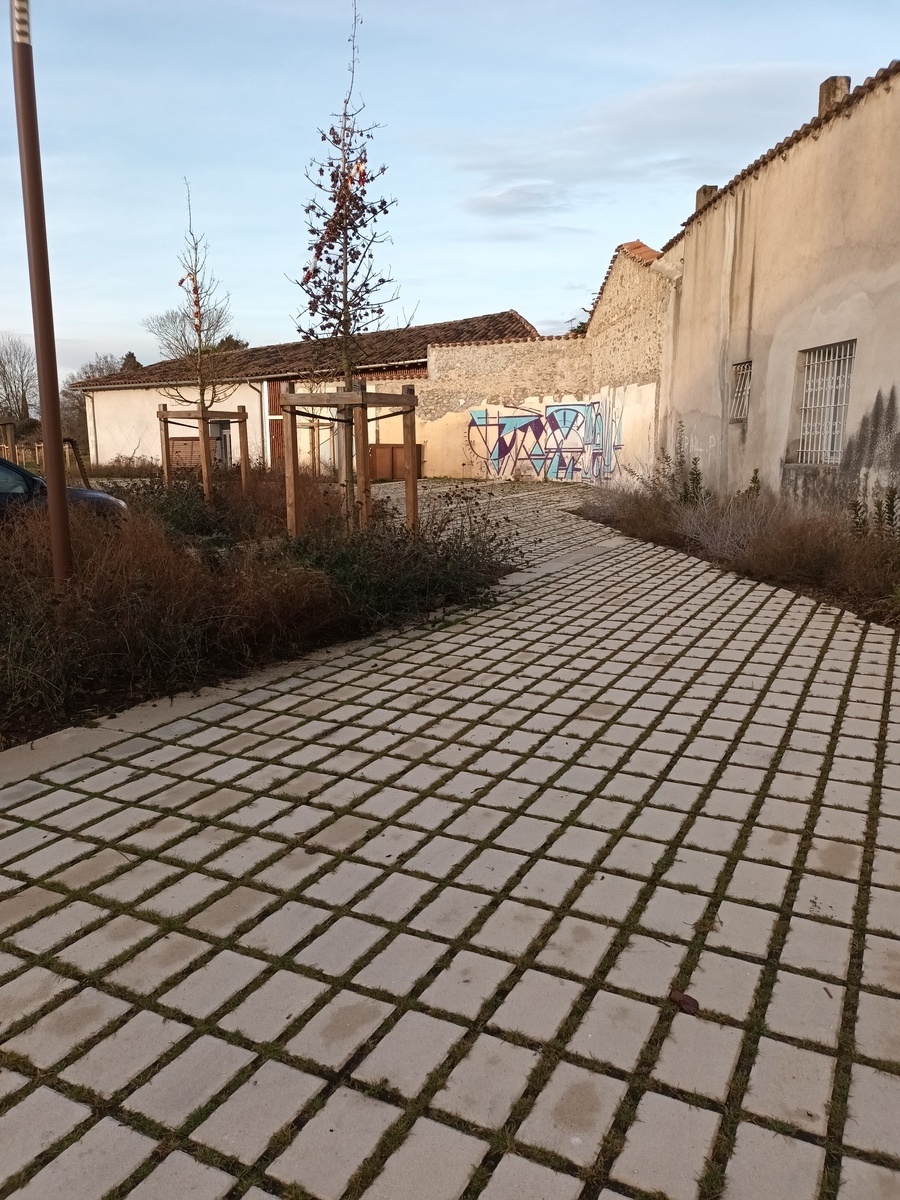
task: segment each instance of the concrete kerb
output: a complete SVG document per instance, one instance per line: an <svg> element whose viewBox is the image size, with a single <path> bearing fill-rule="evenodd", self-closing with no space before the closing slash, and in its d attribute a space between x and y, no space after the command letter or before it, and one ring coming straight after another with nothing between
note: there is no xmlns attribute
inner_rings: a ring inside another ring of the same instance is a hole
<svg viewBox="0 0 900 1200"><path fill-rule="evenodd" d="M576 550L543 560L535 565L505 576L499 583L500 588L520 585L534 580L592 560L601 555L633 545L633 539L612 534L601 542L583 547Z"/></svg>
<svg viewBox="0 0 900 1200"><path fill-rule="evenodd" d="M112 728L68 728L0 753L0 786L6 786L63 764L71 760L88 755L124 740L128 732Z"/></svg>
<svg viewBox="0 0 900 1200"><path fill-rule="evenodd" d="M120 742L133 735L150 731L169 722L189 716L214 704L253 689L267 686L291 676L311 663L324 663L349 654L377 640L377 635L340 642L314 650L299 658L269 666L217 685L157 698L100 718L90 726L66 728L27 743L0 752L0 786L7 786Z"/></svg>

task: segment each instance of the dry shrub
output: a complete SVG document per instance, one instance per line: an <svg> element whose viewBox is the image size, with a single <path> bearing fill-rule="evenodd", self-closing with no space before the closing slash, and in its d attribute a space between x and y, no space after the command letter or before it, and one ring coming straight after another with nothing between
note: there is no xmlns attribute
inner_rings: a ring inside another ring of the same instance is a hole
<svg viewBox="0 0 900 1200"><path fill-rule="evenodd" d="M597 500L590 502L581 509L582 514L590 519L613 526L629 536L663 545L679 548L683 547L682 535L674 523L668 497L631 487L615 488L603 486Z"/></svg>
<svg viewBox="0 0 900 1200"><path fill-rule="evenodd" d="M900 623L900 537L861 532L854 524L851 513L834 505L802 506L772 495L744 493L725 499L704 495L690 504L668 489L645 483L603 490L603 494L582 509L583 516L614 526L630 536L683 550L760 581L785 586L856 611L867 618L891 624Z"/></svg>
<svg viewBox="0 0 900 1200"><path fill-rule="evenodd" d="M240 670L269 655L294 653L343 616L346 608L327 578L282 554L266 559L234 553L224 562L168 537L160 520L136 511L120 524L87 512L71 513L76 571L62 599L54 598L48 527L44 512L27 512L0 525L0 555L6 566L6 585L0 596L0 725L7 740L30 722L61 719L98 696L123 700L185 689Z"/></svg>
<svg viewBox="0 0 900 1200"><path fill-rule="evenodd" d="M159 518L170 533L179 536L210 539L222 544L284 536L286 520L285 479L256 466L250 472L246 497L242 492L240 474L236 471L216 471L211 502L205 500L198 471L179 471L168 487L160 476L110 482L106 489L124 500L133 512L151 514ZM338 521L340 502L338 487L329 480L301 471L298 477L301 523L304 529L317 528Z"/></svg>
<svg viewBox="0 0 900 1200"><path fill-rule="evenodd" d="M248 502L224 491L212 506L199 505L192 480L164 494L152 481L134 485L129 515L119 521L76 509L71 512L75 571L61 599L55 599L46 512L27 510L0 524L0 558L6 566L5 588L0 593L0 747L51 729L76 713L93 716L137 699L196 687L273 658L293 656L316 641L353 634L447 604L476 600L517 560L511 526L464 492L448 492L424 507L419 534L411 535L389 505L380 504L373 525L348 537L341 535L334 486L305 476L302 510L311 526L303 538L289 543L283 532L283 480L255 480Z"/></svg>
<svg viewBox="0 0 900 1200"><path fill-rule="evenodd" d="M412 615L448 605L484 600L492 584L522 561L511 520L495 512L490 499L470 487L450 485L438 495L424 498L416 534L408 532L403 517L389 504L377 503L375 518L369 526L345 538L337 525L324 523L294 543L294 552L302 562L325 571L346 598L358 631L406 619Z"/></svg>

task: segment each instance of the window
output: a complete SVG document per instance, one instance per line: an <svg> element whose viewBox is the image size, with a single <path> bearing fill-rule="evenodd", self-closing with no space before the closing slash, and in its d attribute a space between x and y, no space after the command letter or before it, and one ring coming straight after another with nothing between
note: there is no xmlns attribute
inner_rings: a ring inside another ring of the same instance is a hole
<svg viewBox="0 0 900 1200"><path fill-rule="evenodd" d="M0 494L7 495L24 495L29 493L30 489L27 477L10 466L0 465Z"/></svg>
<svg viewBox="0 0 900 1200"><path fill-rule="evenodd" d="M749 401L752 363L749 361L734 364L733 371L731 400L729 416L730 421L743 421L747 420Z"/></svg>
<svg viewBox="0 0 900 1200"><path fill-rule="evenodd" d="M849 399L850 379L857 341L852 340L811 349L804 352L803 390L800 417L800 441L797 462L813 464L835 464L840 461Z"/></svg>

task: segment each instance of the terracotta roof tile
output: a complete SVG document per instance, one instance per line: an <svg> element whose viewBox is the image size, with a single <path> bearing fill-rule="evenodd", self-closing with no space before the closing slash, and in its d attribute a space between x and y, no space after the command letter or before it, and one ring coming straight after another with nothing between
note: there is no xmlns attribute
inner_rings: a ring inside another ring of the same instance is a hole
<svg viewBox="0 0 900 1200"><path fill-rule="evenodd" d="M792 147L840 117L850 117L853 109L869 94L900 74L900 60L893 60L887 67L880 70L873 76L869 77L823 115L815 118L801 127L746 167L712 196L709 201L690 216L683 224L682 230L663 246L662 253L666 252L680 241L691 224L717 203L725 194L733 192L740 183L750 176L754 176L777 157L781 157Z"/></svg>
<svg viewBox="0 0 900 1200"><path fill-rule="evenodd" d="M394 372L401 366L425 366L429 345L534 339L539 336L536 329L513 309L508 311L457 320L361 334L356 338L358 370L361 375ZM312 371L332 376L338 371L337 338L322 342L302 341L231 351L223 356L224 378L231 381L254 379L300 378ZM190 382L191 374L185 367L185 360L166 360L134 371L88 380L80 386L90 389L133 387L152 387Z"/></svg>

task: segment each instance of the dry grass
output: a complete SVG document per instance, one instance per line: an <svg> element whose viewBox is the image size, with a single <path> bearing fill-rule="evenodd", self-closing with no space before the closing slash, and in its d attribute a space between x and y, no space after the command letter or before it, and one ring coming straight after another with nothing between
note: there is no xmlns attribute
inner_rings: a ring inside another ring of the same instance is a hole
<svg viewBox="0 0 900 1200"><path fill-rule="evenodd" d="M347 615L346 604L324 574L303 567L283 553L275 557L234 556L225 566L168 536L159 518L136 512L120 524L77 510L71 515L76 571L63 599L54 598L47 522L43 512L29 512L0 526L0 556L6 565L6 585L0 595L0 713L6 744L34 722L59 721L94 704L101 711L113 701L190 688L224 675L233 674L274 654L295 652Z"/></svg>
<svg viewBox="0 0 900 1200"><path fill-rule="evenodd" d="M774 495L742 493L726 499L703 495L689 502L674 490L655 481L639 481L626 488L604 488L600 497L583 508L582 515L614 526L630 536L684 550L751 578L792 588L858 612L862 616L891 625L900 624L900 539L892 532L861 528L853 513L837 506L801 506Z"/></svg>
<svg viewBox="0 0 900 1200"><path fill-rule="evenodd" d="M160 519L171 534L195 538L207 538L226 543L283 536L285 527L285 479L255 466L250 473L247 495L242 494L239 472L233 471L215 472L211 503L205 502L198 471L179 472L169 488L159 475L105 481L105 489L126 501L130 510L154 515ZM329 480L302 471L298 478L301 520L309 530L337 524L340 504L338 488Z"/></svg>
<svg viewBox="0 0 900 1200"><path fill-rule="evenodd" d="M302 508L309 526L303 538L291 543L284 534L283 481L255 478L248 501L240 499L239 481L226 481L208 506L193 481L186 479L168 493L152 480L128 485L129 516L119 521L76 509L71 512L75 571L63 598L55 599L46 512L28 510L0 523L0 559L5 565L5 586L0 592L0 749L78 718L91 718L142 698L195 688L276 658L289 658L321 640L350 636L451 603L476 601L517 560L509 528L464 494L445 496L424 511L419 535L412 537L391 510L383 510L370 528L347 539L339 534L337 490L330 483L305 477Z"/></svg>

